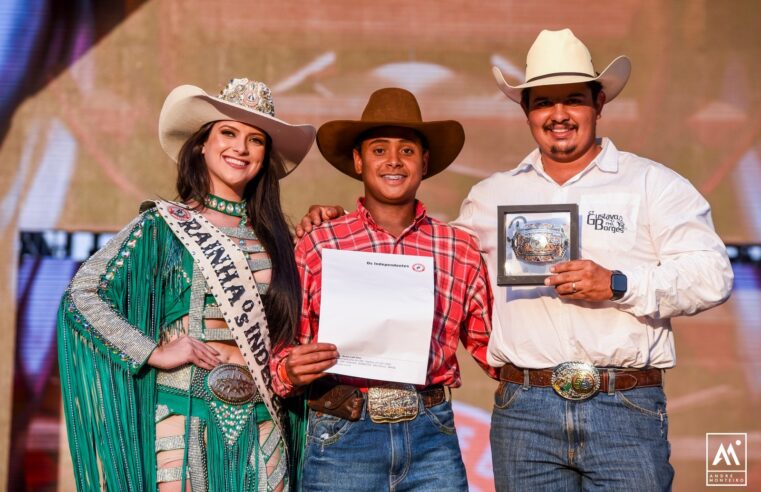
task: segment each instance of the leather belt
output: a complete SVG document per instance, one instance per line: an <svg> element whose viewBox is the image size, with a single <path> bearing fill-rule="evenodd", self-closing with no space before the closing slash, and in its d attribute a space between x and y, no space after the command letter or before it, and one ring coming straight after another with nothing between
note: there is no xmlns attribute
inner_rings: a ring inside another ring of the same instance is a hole
<svg viewBox="0 0 761 492"><path fill-rule="evenodd" d="M400 390L394 387L380 387L362 388L343 384L339 384L329 380L317 380L310 388L308 404L313 410L349 420L355 421L360 418L363 405L367 403L368 399L378 398L387 400L384 404L393 406L397 394L401 397L403 393L396 393ZM446 393L443 385L434 385L421 390L412 391L412 395L416 395L422 403L424 407L429 408L446 401Z"/></svg>
<svg viewBox="0 0 761 492"><path fill-rule="evenodd" d="M444 387L441 385L437 385L435 386L431 386L417 392L418 393L425 408L429 408L438 405L442 403L446 400L446 393Z"/></svg>
<svg viewBox="0 0 761 492"><path fill-rule="evenodd" d="M662 386L663 382L662 369L651 368L649 369L610 369L614 376L614 391L621 391L631 390L636 387L651 387ZM528 369L528 382L530 386L543 387L552 386L552 378L554 369ZM524 370L512 364L508 363L500 368L500 380L523 385L525 377ZM600 391L607 392L609 382L609 368L598 368L600 379Z"/></svg>

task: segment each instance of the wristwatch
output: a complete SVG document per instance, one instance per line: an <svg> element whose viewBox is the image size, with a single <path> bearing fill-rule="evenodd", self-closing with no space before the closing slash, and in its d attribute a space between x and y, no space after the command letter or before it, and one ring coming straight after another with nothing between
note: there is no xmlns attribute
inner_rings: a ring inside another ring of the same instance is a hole
<svg viewBox="0 0 761 492"><path fill-rule="evenodd" d="M613 270L611 276L610 287L613 293L610 300L617 300L623 297L627 290L627 279L626 275L621 272L617 270Z"/></svg>

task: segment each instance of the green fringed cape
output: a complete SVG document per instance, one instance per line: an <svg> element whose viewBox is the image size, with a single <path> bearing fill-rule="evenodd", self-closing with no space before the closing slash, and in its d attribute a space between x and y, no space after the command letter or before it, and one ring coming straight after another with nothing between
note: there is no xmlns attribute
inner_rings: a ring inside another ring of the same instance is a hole
<svg viewBox="0 0 761 492"><path fill-rule="evenodd" d="M156 489L155 425L157 393L156 388L156 371L145 364L156 345L163 329L188 313L188 296L193 259L155 210L147 210L140 215L115 236L80 268L63 296L58 319L58 351L64 410L77 487L81 491L151 491ZM291 428L290 437L291 485L297 485L306 423L303 401L290 401L288 405Z"/></svg>

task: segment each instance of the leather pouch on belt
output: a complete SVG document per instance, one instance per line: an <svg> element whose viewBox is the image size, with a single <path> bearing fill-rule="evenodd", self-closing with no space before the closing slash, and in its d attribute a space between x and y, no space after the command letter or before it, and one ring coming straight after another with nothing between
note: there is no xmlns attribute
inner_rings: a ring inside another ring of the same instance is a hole
<svg viewBox="0 0 761 492"><path fill-rule="evenodd" d="M310 390L308 405L312 410L345 419L351 421L356 421L360 419L364 399L359 389L353 386L338 384L327 384L324 382L314 382Z"/></svg>

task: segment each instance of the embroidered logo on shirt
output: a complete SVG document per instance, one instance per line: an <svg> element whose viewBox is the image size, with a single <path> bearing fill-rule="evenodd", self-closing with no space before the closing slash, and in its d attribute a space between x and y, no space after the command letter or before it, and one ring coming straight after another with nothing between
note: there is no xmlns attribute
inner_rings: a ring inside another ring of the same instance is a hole
<svg viewBox="0 0 761 492"><path fill-rule="evenodd" d="M626 231L626 226L622 216L618 214L597 213L594 211L589 211L586 220L587 225L593 226L595 231L596 230L608 231L614 233L622 233Z"/></svg>

